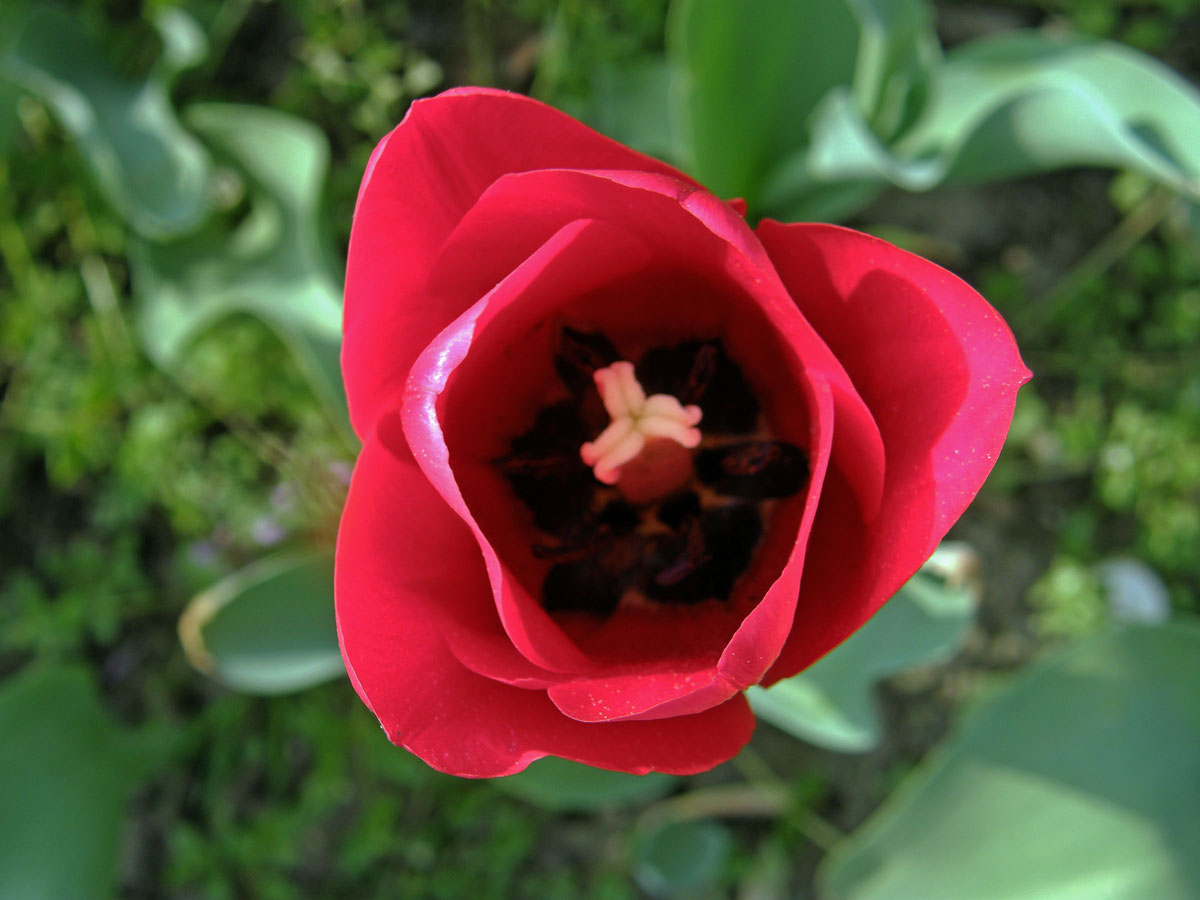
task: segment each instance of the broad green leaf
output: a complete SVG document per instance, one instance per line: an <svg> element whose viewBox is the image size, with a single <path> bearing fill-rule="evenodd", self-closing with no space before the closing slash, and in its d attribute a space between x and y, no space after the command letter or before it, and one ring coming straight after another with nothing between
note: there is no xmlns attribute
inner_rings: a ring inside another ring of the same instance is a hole
<svg viewBox="0 0 1200 900"><path fill-rule="evenodd" d="M769 214L786 221L809 221L842 218L858 210L892 182L912 190L924 189L935 186L944 175L937 161L920 160L905 164L897 160L875 133L859 109L850 86L839 86L828 92L813 116L812 144L798 147L775 166L763 182L762 204Z"/></svg>
<svg viewBox="0 0 1200 900"><path fill-rule="evenodd" d="M640 151L671 163L682 164L689 152L671 101L675 73L670 63L662 59L652 59L639 64L607 69L596 74L585 106L578 111L579 115L601 132Z"/></svg>
<svg viewBox="0 0 1200 900"><path fill-rule="evenodd" d="M833 86L852 82L860 29L847 3L824 0L761 0L751 3L728 0L679 0L672 5L668 47L680 80L676 88L691 157L686 162L689 173L723 197L741 196L754 205L765 173L777 159L807 142L808 117L822 96Z"/></svg>
<svg viewBox="0 0 1200 900"><path fill-rule="evenodd" d="M155 760L155 747L142 736L125 731L110 719L99 702L89 674L83 668L30 668L0 685L0 839L0 897L27 900L95 900L113 895L121 818L132 788L149 773Z"/></svg>
<svg viewBox="0 0 1200 900"><path fill-rule="evenodd" d="M506 792L530 803L554 811L589 811L609 807L647 803L668 793L677 781L673 776L656 773L639 776L599 769L555 757L546 757L531 764L521 773L492 780L492 784Z"/></svg>
<svg viewBox="0 0 1200 900"><path fill-rule="evenodd" d="M1148 900L1189 900L1200 895L1200 690L1200 625L1134 627L1093 638L1049 657L979 705L946 744L860 831L836 848L818 877L828 900L891 900L914 897L945 897L960 900Z"/></svg>
<svg viewBox="0 0 1200 900"><path fill-rule="evenodd" d="M931 5L923 0L845 0L861 26L853 84L857 107L871 124L874 131L886 139L893 137L910 125L925 103L929 73L940 57L940 49L933 26Z"/></svg>
<svg viewBox="0 0 1200 900"><path fill-rule="evenodd" d="M249 313L266 321L289 347L320 398L327 405L343 433L349 433L339 363L342 293L329 265L318 227L320 193L329 159L325 138L313 124L279 112L252 106L203 103L187 110L187 123L246 178L249 210L230 232L228 224L214 219L202 230L171 243L140 242L131 255L139 304L139 330L148 355L161 367L173 369L188 346L208 327L231 313Z"/></svg>
<svg viewBox="0 0 1200 900"><path fill-rule="evenodd" d="M1008 177L1069 165L1105 165L1138 169L1177 189L1200 198L1200 93L1178 74L1145 54L1116 43L1061 40L1034 31L973 43L950 55L939 75L936 94L920 124L896 146L898 154L909 159L937 151L948 163L948 176L959 181Z"/></svg>
<svg viewBox="0 0 1200 900"><path fill-rule="evenodd" d="M179 620L180 640L192 664L230 688L256 694L279 694L307 688L345 674L336 636L333 600L333 562L332 553L294 553L271 557L233 574L194 598Z"/></svg>
<svg viewBox="0 0 1200 900"><path fill-rule="evenodd" d="M98 41L84 31L76 18L50 5L39 5L25 16L13 16L12 32L0 53L0 80L7 80L45 101L76 142L106 197L137 231L150 238L165 238L190 231L209 212L210 162L202 146L178 123L168 98L168 82L181 67L194 64L204 53L204 39L195 23L178 10L168 11L157 21L164 44L163 59L144 81L127 80L114 72Z"/></svg>
<svg viewBox="0 0 1200 900"><path fill-rule="evenodd" d="M850 88L837 89L826 96L814 117L813 145L793 155L773 172L766 189L768 206L803 214L806 192L811 184L877 179L911 190L927 190L941 183L1000 179L1080 164L1136 169L1193 198L1200 197L1200 92L1166 66L1131 48L1119 44L1060 38L1037 32L1019 32L968 44L952 52L932 76L929 101L920 118L889 147L865 119Z"/></svg>
<svg viewBox="0 0 1200 900"><path fill-rule="evenodd" d="M640 840L635 848L634 877L643 890L657 898L695 897L716 883L729 860L733 844L729 829L717 822L701 820L667 823Z"/></svg>
<svg viewBox="0 0 1200 900"><path fill-rule="evenodd" d="M798 156L805 161L813 114L829 91L840 89L852 93L863 120L889 139L907 129L924 105L929 72L940 56L928 5L921 0L773 0L748 4L728 0L675 0L668 22L668 60L616 73L600 73L587 107L579 112L597 128L637 148L680 165L720 195L745 197L752 211L760 211L764 183L780 180L779 166ZM854 208L877 191L878 176L873 174L859 187L809 202L812 210ZM794 170L782 188L772 188L787 201L822 190L822 184L797 186Z"/></svg>
<svg viewBox="0 0 1200 900"><path fill-rule="evenodd" d="M767 689L751 688L746 694L758 716L794 736L829 749L846 752L864 752L877 745L881 732L873 696L873 685L881 678L921 664L943 661L958 648L973 618L975 601L969 588L944 584L924 569L854 635L808 669Z"/></svg>
<svg viewBox="0 0 1200 900"><path fill-rule="evenodd" d="M866 207L888 188L888 183L877 174L856 177L852 179L826 178L817 174L809 164L807 150L803 150L786 160L774 170L764 186L761 204L763 213L781 221L794 222L834 222L842 220Z"/></svg>

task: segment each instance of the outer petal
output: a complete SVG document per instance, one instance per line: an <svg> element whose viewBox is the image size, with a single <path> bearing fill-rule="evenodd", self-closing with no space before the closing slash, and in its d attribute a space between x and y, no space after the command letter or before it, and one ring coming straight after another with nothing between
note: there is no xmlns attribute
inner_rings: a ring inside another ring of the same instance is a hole
<svg viewBox="0 0 1200 900"><path fill-rule="evenodd" d="M1029 378L1008 327L990 305L964 282L932 263L867 235L834 226L782 224L766 221L757 232L794 299L846 369L877 421L887 454L886 479L879 514L868 522L855 512L844 471L831 467L813 530L794 629L767 682L796 673L848 636L884 603L926 559L977 492L993 466L1011 422L1017 389Z"/></svg>
<svg viewBox="0 0 1200 900"><path fill-rule="evenodd" d="M441 329L480 296L427 298L424 292L426 278L446 238L487 187L505 174L553 167L628 168L667 175L691 184L684 174L604 137L557 110L523 96L485 89L463 88L413 103L403 121L381 141L370 158L358 198L348 256L342 360L352 421L359 437L365 437L378 417L396 401L413 360ZM492 274L484 292L505 273L492 268L485 253L472 260L475 272ZM522 259L541 242L523 242ZM521 236L509 228L502 233L519 241Z"/></svg>
<svg viewBox="0 0 1200 900"><path fill-rule="evenodd" d="M392 739L444 772L472 778L512 774L543 755L555 755L601 767L642 774L652 770L680 774L703 771L731 757L749 738L755 721L742 697L697 715L649 723L581 724L562 715L542 692L512 687L471 673L448 651L444 629L459 627L463 607L488 590L482 562L461 543L474 543L462 522L447 508L408 453L394 418L385 419L368 439L357 463L339 535L336 580L339 637L353 685ZM447 549L457 549L453 565L446 565Z"/></svg>

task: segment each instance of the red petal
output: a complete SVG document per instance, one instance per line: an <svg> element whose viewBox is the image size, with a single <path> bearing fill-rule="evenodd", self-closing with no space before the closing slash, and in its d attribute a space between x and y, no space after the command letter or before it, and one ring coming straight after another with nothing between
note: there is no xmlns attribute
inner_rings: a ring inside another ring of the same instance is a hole
<svg viewBox="0 0 1200 900"><path fill-rule="evenodd" d="M919 568L977 492L993 466L1011 422L1017 389L1029 378L1007 325L985 300L961 280L932 263L867 235L834 226L782 224L766 221L757 232L798 305L846 369L877 422L886 450L886 480L878 516L866 522L849 498L846 467L836 460L829 474L814 528L793 633L767 680L794 674L831 649L865 621Z"/></svg>
<svg viewBox="0 0 1200 900"><path fill-rule="evenodd" d="M365 438L376 420L397 402L410 366L429 341L481 295L431 298L423 292L428 273L446 238L484 190L504 174L553 167L628 168L663 174L691 183L685 176L670 167L604 137L557 110L523 96L479 88L463 88L413 103L402 123L381 141L370 159L358 197L349 250L345 298L343 368L352 420L359 436ZM526 243L522 257L533 251L538 242Z"/></svg>
<svg viewBox="0 0 1200 900"><path fill-rule="evenodd" d="M755 720L741 697L698 715L648 723L581 724L561 715L543 692L512 687L481 677L464 668L446 646L447 630L460 628L476 616L480 597L489 611L487 577L466 527L451 513L400 444L398 456L384 442L396 426L382 425L367 441L357 464L339 534L336 579L336 603L339 637L353 685L391 738L443 772L469 777L489 777L512 774L543 755L555 755L597 766L641 774L653 770L683 775L705 770L733 756L749 738Z"/></svg>

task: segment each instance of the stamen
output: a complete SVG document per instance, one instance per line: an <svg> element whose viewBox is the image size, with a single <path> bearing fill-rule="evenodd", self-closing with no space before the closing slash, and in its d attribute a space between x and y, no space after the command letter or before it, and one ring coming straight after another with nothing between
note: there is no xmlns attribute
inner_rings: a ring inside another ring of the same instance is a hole
<svg viewBox="0 0 1200 900"><path fill-rule="evenodd" d="M646 446L648 439L665 439L691 450L699 445L702 436L696 426L702 418L701 409L695 405L684 406L675 397L665 394L655 394L647 397L636 377L633 364L626 361L618 361L607 367L594 370L594 381L612 421L595 441L584 443L580 449L580 456L585 464L593 468L596 479L605 484L616 484L621 478L621 467L638 457Z"/></svg>

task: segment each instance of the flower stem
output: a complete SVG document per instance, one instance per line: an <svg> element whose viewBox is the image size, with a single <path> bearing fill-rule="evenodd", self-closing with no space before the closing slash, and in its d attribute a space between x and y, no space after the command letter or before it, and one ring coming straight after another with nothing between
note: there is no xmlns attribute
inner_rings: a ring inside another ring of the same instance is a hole
<svg viewBox="0 0 1200 900"><path fill-rule="evenodd" d="M745 782L696 789L662 800L646 809L637 820L637 830L645 829L665 823L708 818L781 818L787 816L805 838L824 851L828 851L845 836L841 831L809 808L798 809L790 784L778 777L755 749L747 746L730 763L746 778Z"/></svg>

